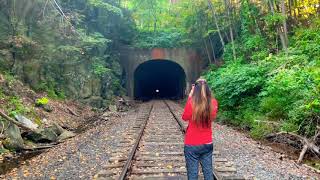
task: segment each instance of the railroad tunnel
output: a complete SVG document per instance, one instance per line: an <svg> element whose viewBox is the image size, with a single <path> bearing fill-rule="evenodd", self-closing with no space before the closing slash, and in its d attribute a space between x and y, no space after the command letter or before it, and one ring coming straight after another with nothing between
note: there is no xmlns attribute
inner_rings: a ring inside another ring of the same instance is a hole
<svg viewBox="0 0 320 180"><path fill-rule="evenodd" d="M183 98L186 86L186 75L182 67L178 64L172 61L159 59L160 60L150 60L143 63L139 65L136 69L134 73L134 95L135 99L147 100L157 98L173 98L178 99Z"/></svg>

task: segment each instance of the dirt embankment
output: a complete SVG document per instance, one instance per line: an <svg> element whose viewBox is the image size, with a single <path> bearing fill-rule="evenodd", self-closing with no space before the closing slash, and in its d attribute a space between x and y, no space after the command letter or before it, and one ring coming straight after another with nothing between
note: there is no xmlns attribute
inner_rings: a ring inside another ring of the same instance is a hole
<svg viewBox="0 0 320 180"><path fill-rule="evenodd" d="M22 160L39 153L39 149L37 147L50 144L53 145L58 143L59 137L63 132L76 132L79 127L83 127L91 117L97 114L91 107L72 100L59 99L55 98L49 98L47 93L37 93L19 81L11 77L0 74L0 107L1 113L6 115L15 122L10 121L1 115L0 120L0 163L1 169L0 174L14 164L17 165L18 160ZM19 126L21 122L30 127L35 127L34 133ZM57 129L52 129L53 125ZM22 120L18 118L23 116ZM29 152L27 155L24 153Z"/></svg>

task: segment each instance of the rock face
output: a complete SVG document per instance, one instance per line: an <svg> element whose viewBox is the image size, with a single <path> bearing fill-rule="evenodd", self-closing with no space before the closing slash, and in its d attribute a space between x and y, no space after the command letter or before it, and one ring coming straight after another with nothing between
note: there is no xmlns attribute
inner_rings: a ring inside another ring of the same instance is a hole
<svg viewBox="0 0 320 180"><path fill-rule="evenodd" d="M64 129L60 126L57 124L55 123L49 127L32 132L29 132L28 135L26 135L27 138L35 142L53 142L57 141L60 142L64 140L75 136L76 134L70 131Z"/></svg>
<svg viewBox="0 0 320 180"><path fill-rule="evenodd" d="M51 106L47 104L45 104L42 106L44 110L48 112L52 112L53 110Z"/></svg>
<svg viewBox="0 0 320 180"><path fill-rule="evenodd" d="M32 122L32 121L25 117L21 115L15 115L15 119L26 126L27 127L31 129L37 129L38 127L38 125Z"/></svg>
<svg viewBox="0 0 320 180"><path fill-rule="evenodd" d="M76 134L70 131L66 131L68 130L64 131L62 134L61 133L57 139L58 143L59 142L66 140L66 139L71 138L75 136L76 136Z"/></svg>
<svg viewBox="0 0 320 180"><path fill-rule="evenodd" d="M29 132L29 133L26 137L31 140L35 142L51 142L56 141L58 136L53 129L49 128L48 128L35 132Z"/></svg>
<svg viewBox="0 0 320 180"><path fill-rule="evenodd" d="M11 123L8 128L5 132L6 139L3 142L4 147L8 149L13 149L17 150L25 148L24 147L24 142L21 136L21 133L19 128L15 125Z"/></svg>
<svg viewBox="0 0 320 180"><path fill-rule="evenodd" d="M13 70L16 76L20 78L24 82L37 90L41 84L45 84L46 86L61 90L69 98L74 98L98 108L107 106L114 95L118 93L118 89L114 87L115 77L116 81L120 82L121 72L121 68L119 64L115 59L111 66L113 67L107 67L113 71L102 75L98 75L93 72L93 68L92 61L88 60L80 61L76 63L61 62L57 63L39 63L39 60L35 59L15 59L14 67L10 65L14 62L9 51L0 50L0 70ZM52 111L51 107L45 108L48 112Z"/></svg>

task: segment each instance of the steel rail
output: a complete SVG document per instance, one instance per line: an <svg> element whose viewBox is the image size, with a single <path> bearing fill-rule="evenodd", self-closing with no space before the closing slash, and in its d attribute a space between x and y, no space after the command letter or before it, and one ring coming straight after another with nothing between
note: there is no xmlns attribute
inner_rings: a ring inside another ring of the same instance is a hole
<svg viewBox="0 0 320 180"><path fill-rule="evenodd" d="M125 165L120 175L119 180L124 180L126 178L127 174L128 171L132 163L133 157L134 157L139 144L143 135L144 130L146 126L150 116L150 114L153 108L153 104L152 104L147 116L144 123L143 124L140 130L137 140L134 145L125 164Z"/></svg>
<svg viewBox="0 0 320 180"><path fill-rule="evenodd" d="M184 127L182 123L176 115L177 114L173 113L173 111L169 105L166 101L165 99L164 102L167 106L169 109L169 110L173 116L175 120L176 120L179 125L181 130L183 133L184 135L186 133L186 129Z"/></svg>

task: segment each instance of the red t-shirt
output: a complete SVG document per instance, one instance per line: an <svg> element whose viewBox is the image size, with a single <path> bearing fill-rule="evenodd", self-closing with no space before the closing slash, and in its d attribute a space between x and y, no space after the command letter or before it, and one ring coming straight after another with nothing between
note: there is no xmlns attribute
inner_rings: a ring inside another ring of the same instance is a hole
<svg viewBox="0 0 320 180"><path fill-rule="evenodd" d="M201 127L202 126L198 127L195 122L191 120L192 118L192 98L189 97L186 104L182 117L183 120L188 121L188 125L185 136L185 142L183 142L187 145L200 145L205 144L212 143L212 133L211 122L209 126L210 127L205 128ZM212 119L215 119L217 114L218 107L218 103L216 99L212 97L211 103L212 101L212 109L211 113Z"/></svg>

